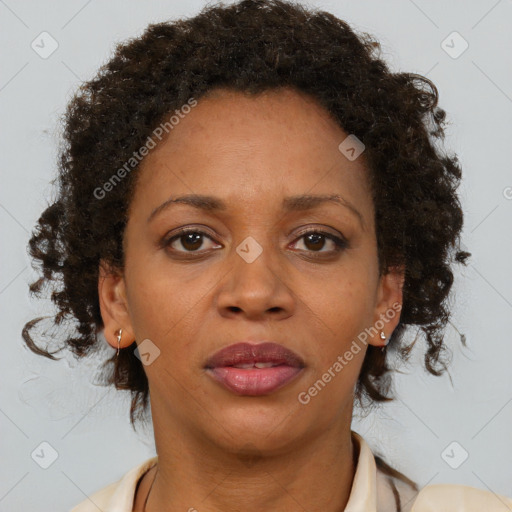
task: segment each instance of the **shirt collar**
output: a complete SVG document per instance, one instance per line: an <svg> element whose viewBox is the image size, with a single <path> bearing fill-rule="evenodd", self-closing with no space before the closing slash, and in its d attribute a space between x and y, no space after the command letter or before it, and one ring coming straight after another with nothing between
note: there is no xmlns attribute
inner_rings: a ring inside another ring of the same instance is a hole
<svg viewBox="0 0 512 512"><path fill-rule="evenodd" d="M135 501L135 492L139 479L158 462L158 456L156 455L137 466L133 468L127 473L123 477L119 482L115 484L115 489L110 498L109 503L106 509L107 512L125 512L133 510L133 506Z"/></svg>
<svg viewBox="0 0 512 512"><path fill-rule="evenodd" d="M354 447L358 452L357 463L350 494L344 512L377 512L377 495L376 464L372 451L362 436L351 430L351 437ZM110 512L122 512L133 509L135 488L139 478L157 462L159 456L155 456L140 465L132 469L124 476L112 495L107 510Z"/></svg>
<svg viewBox="0 0 512 512"><path fill-rule="evenodd" d="M350 494L344 512L359 512L364 510L366 512L377 512L376 479L376 463L372 452L369 446L366 442L358 433L351 431L352 440L354 444L354 448L359 451L357 463Z"/></svg>

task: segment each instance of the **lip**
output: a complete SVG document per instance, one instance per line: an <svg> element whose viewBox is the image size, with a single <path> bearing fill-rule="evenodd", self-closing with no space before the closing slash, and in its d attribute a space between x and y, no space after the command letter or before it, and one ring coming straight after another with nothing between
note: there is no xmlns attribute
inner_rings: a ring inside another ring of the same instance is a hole
<svg viewBox="0 0 512 512"><path fill-rule="evenodd" d="M244 364L266 363L269 362L277 365L284 364L289 366L301 368L305 366L304 362L300 356L282 345L272 342L262 342L257 344L246 342L240 342L228 346L216 352L207 361L205 367L210 368L223 367Z"/></svg>
<svg viewBox="0 0 512 512"><path fill-rule="evenodd" d="M303 359L291 350L279 344L271 342L264 342L256 344L247 342L240 342L221 349L209 358L205 366L207 373L216 381L232 392L238 395L245 395L256 396L269 394L283 387L301 373L305 366ZM274 366L261 368L253 367L257 363L264 363L271 364ZM235 365L254 365L249 368L236 368Z"/></svg>

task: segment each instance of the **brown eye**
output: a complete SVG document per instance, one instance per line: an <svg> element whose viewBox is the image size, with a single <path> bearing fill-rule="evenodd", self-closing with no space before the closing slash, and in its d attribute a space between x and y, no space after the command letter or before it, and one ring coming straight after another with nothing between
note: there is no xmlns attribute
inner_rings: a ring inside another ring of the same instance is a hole
<svg viewBox="0 0 512 512"><path fill-rule="evenodd" d="M213 239L208 235L200 230L184 229L170 238L163 241L162 246L168 248L170 248L174 251L184 253L189 253L198 252L198 250L202 248L205 238L213 242ZM179 248L180 244L182 249Z"/></svg>
<svg viewBox="0 0 512 512"><path fill-rule="evenodd" d="M297 240L303 239L303 244L306 251L321 253L337 253L348 247L347 241L330 233L317 230L311 230L302 234ZM328 240L331 244L332 249L322 250L326 245Z"/></svg>
<svg viewBox="0 0 512 512"><path fill-rule="evenodd" d="M323 235L318 233L312 233L304 236L304 243L307 248L313 250L321 250L324 246L327 238Z"/></svg>
<svg viewBox="0 0 512 512"><path fill-rule="evenodd" d="M187 233L180 236L179 239L183 247L188 251L194 251L200 248L203 242L202 237L204 235L197 233Z"/></svg>

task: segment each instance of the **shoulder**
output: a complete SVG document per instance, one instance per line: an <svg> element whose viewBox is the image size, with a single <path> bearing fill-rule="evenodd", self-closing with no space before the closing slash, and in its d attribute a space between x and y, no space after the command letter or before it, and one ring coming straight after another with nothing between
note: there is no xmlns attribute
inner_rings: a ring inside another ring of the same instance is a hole
<svg viewBox="0 0 512 512"><path fill-rule="evenodd" d="M432 484L419 489L417 484L402 474L397 475L397 471L390 467L379 457L374 454L362 436L353 431L353 436L359 446L359 458L349 503L353 508L345 508L352 511L367 510L381 512L429 512L512 512L512 498L495 493L491 491L463 485L453 484ZM360 508L363 504L367 508Z"/></svg>
<svg viewBox="0 0 512 512"><path fill-rule="evenodd" d="M411 512L440 512L445 511L478 512L484 511L506 512L512 510L512 499L489 491L473 487L455 484L433 484L425 487L419 492L411 508Z"/></svg>
<svg viewBox="0 0 512 512"><path fill-rule="evenodd" d="M73 508L72 507L71 512L96 512L99 510L108 510L107 507L110 501L112 496L119 485L120 481L110 484L102 489L97 491L89 496Z"/></svg>
<svg viewBox="0 0 512 512"><path fill-rule="evenodd" d="M103 512L132 512L136 488L140 479L157 461L157 455L148 459L129 470L121 479L108 485L92 494L73 508L72 507L71 512L98 512L99 509Z"/></svg>

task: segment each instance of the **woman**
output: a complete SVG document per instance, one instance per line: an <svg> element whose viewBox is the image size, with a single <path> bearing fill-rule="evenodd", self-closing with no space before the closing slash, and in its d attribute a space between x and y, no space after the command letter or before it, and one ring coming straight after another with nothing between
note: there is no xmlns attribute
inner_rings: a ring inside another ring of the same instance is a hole
<svg viewBox="0 0 512 512"><path fill-rule="evenodd" d="M61 283L51 296L59 309L55 323L74 317L78 332L65 343L79 357L93 352L105 339L114 349L108 382L133 393L131 423L142 419L150 403L157 454L75 507L72 511L147 512L178 510L380 511L491 510L512 500L464 486L432 485L419 490L416 484L374 455L363 438L350 429L354 401L365 407L390 399L389 351L405 359L414 342L407 344L406 326L419 326L426 339L425 367L436 376L445 369L443 331L449 317L446 301L453 281L451 257L463 265L470 254L456 249L464 218L455 192L462 174L456 157L442 154L433 143L443 137L444 111L437 106L437 89L427 78L407 73L392 73L376 54L380 46L367 35L358 35L331 14L276 0L246 0L234 5L207 8L194 18L149 26L144 35L119 46L114 57L75 96L68 107L57 198L43 213L30 244L32 257L41 262L43 275L30 289ZM38 319L25 326L24 339L35 352L56 358L37 346L30 333Z"/></svg>

